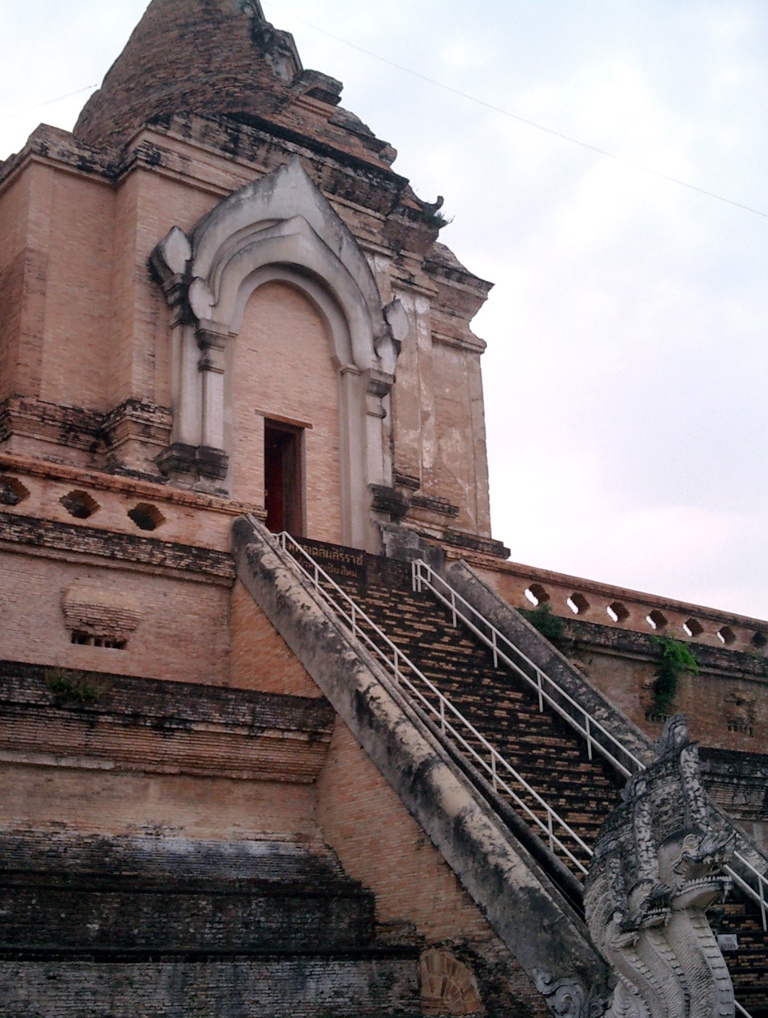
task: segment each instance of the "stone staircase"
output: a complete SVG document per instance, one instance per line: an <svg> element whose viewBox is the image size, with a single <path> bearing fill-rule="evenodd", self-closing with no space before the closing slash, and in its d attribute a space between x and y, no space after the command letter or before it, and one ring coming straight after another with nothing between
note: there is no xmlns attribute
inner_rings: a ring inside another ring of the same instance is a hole
<svg viewBox="0 0 768 1018"><path fill-rule="evenodd" d="M313 585L308 576L316 570L307 558L303 574L283 546L253 517L242 517L233 524L232 544L239 580L318 686L364 752L453 873L494 934L493 950L503 947L553 1009L561 1014L561 997L574 1002L573 1015L586 1014L608 995L611 984L610 968L591 942L578 902L580 885L555 856L547 852L472 766L439 734L439 727L394 678L386 663L367 646L362 632ZM354 582L360 574L362 587L369 586L368 566L378 572L380 581L398 597L404 575L400 564L350 549L318 545L313 548L319 562L326 561ZM410 855L395 848L386 880L399 881L398 868L410 866ZM358 778L352 770L346 778L355 788ZM335 596L342 603L345 595L336 589ZM518 979L511 969L508 978Z"/></svg>
<svg viewBox="0 0 768 1018"><path fill-rule="evenodd" d="M411 589L409 565L403 564L401 580L396 588L374 583L355 595L366 613L508 761L587 845L593 842L605 816L617 805L623 782L599 756L590 761L586 748L563 720L546 712L540 712L535 697L523 681L502 667L494 668L491 652L466 631L452 627L450 613L439 607L428 593L415 594ZM520 785L514 789L544 823L547 817L538 802ZM585 866L590 858L575 840L560 831L560 838ZM568 857L554 850L567 866Z"/></svg>
<svg viewBox="0 0 768 1018"><path fill-rule="evenodd" d="M593 844L604 819L617 805L625 779L597 753L590 760L584 740L564 720L548 709L540 710L536 692L506 667L495 667L490 650L460 623L454 628L451 613L428 592L413 592L410 563L367 557L366 570L352 577L333 577L367 615L488 741L494 746L588 846ZM712 926L717 934L734 934L737 946L729 949L726 940L724 952L739 1003L756 1018L768 1016L768 942L758 907L735 887L725 903L712 911ZM564 864L578 881L584 876L582 870L539 831L540 853L549 854L553 879ZM588 864L589 856L575 840L560 832L560 838L580 863ZM514 790L536 815L546 820L539 803L520 785ZM455 757L493 799L487 782L472 765L466 765L466 751ZM429 687L411 674L408 678L430 698ZM375 632L358 620L359 628L376 641ZM470 736L466 741L481 754L482 744ZM509 812L508 804L498 801L504 812Z"/></svg>

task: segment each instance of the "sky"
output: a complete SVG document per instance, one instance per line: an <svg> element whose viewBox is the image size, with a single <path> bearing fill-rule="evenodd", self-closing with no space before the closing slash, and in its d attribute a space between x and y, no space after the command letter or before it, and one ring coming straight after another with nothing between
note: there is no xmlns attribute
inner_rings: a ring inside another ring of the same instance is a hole
<svg viewBox="0 0 768 1018"><path fill-rule="evenodd" d="M262 0L266 15L276 26L293 32L304 64L344 81L343 103L398 149L397 169L426 201L443 194L450 223L440 235L468 268L497 285L472 326L489 344L483 361L494 536L508 544L512 560L765 619L768 615L768 192L768 6L753 0L478 0L395 0L373 5L355 0ZM144 11L145 1L28 0L0 6L0 159L17 150L40 121L69 129Z"/></svg>

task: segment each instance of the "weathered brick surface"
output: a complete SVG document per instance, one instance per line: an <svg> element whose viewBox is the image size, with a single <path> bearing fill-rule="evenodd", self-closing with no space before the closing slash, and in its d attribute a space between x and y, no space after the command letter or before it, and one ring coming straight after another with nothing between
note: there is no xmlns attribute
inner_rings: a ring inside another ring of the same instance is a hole
<svg viewBox="0 0 768 1018"><path fill-rule="evenodd" d="M729 895L724 903L713 907L707 915L715 934L736 934L738 947L735 951L728 950L724 954L733 983L736 1000L753 1015L764 1014L768 1006L768 942L763 927L759 907L741 894L736 893Z"/></svg>
<svg viewBox="0 0 768 1018"><path fill-rule="evenodd" d="M199 582L207 577L183 580L141 569L141 564L129 564L131 541L124 541L125 569L111 568L107 560L101 568L99 557L81 562L54 558L49 547L33 538L48 526L36 520L34 526L14 518L7 526L22 525L29 531L29 544L17 551L42 548L50 557L3 551L0 572L0 603L3 613L2 656L15 661L97 671L118 671L124 674L224 685L228 677L229 634L227 624L229 609L229 584ZM100 588L108 601L112 589L117 596L131 595L141 608L141 617L124 650L74 644L62 610L62 598L73 583L86 579ZM85 534L83 550L101 546L108 557L110 547L119 553L122 547L116 536ZM183 554L192 577L196 565L193 548ZM76 559L77 544L68 543L63 552ZM217 569L225 564L209 552ZM75 537L84 533L73 527Z"/></svg>
<svg viewBox="0 0 768 1018"><path fill-rule="evenodd" d="M399 926L409 923L426 944L446 944L459 953L477 977L487 1015L528 1015L542 1018L550 1012L528 977L501 942L435 848L342 722L338 720L328 759L318 783L318 820L323 836L339 856L346 873L364 882L375 894L378 920Z"/></svg>
<svg viewBox="0 0 768 1018"><path fill-rule="evenodd" d="M539 712L534 691L505 668L494 669L490 653L469 634L451 627L450 613L438 606L429 593L415 594L410 588L410 570L405 566L397 589L371 583L360 595L362 605L375 622L400 646L413 662L588 844L593 841L606 815L617 804L622 783L601 759L589 760L586 747L565 722L547 712ZM518 786L516 790L536 815L541 815L541 808ZM570 848L586 863L588 857L573 843L564 838Z"/></svg>
<svg viewBox="0 0 768 1018"><path fill-rule="evenodd" d="M332 728L333 712L324 700L134 678L106 673L89 673L0 662L0 748L17 759L45 753L52 757L91 758L122 770L236 777L245 779L308 783L315 780L323 763Z"/></svg>
<svg viewBox="0 0 768 1018"><path fill-rule="evenodd" d="M322 1014L417 1015L417 950L407 938L377 939L373 895L345 874L334 856L317 838L311 782L326 752L332 714L325 700L6 664L0 667L0 785L4 806L0 835L0 892L6 904L0 940L0 1008L5 1015L227 1014L237 1018L253 1015ZM252 750L263 741L273 745L258 765Z"/></svg>
<svg viewBox="0 0 768 1018"><path fill-rule="evenodd" d="M765 853L768 849L768 753L744 753L737 750L726 750L703 747L699 752L702 769L702 777L709 794L725 811L735 818Z"/></svg>
<svg viewBox="0 0 768 1018"><path fill-rule="evenodd" d="M230 623L232 644L231 657L231 684L237 687L307 697L317 698L321 696L319 689L244 587L238 580L232 591Z"/></svg>
<svg viewBox="0 0 768 1018"><path fill-rule="evenodd" d="M369 567L363 584L342 580L358 603L423 672L590 846L606 817L618 803L623 780L598 757L590 761L581 738L560 719L538 709L535 693L505 669L495 669L489 651L467 632L452 626L449 612L426 594L415 594L410 588L410 568L403 562L399 582L396 577L397 563L386 565L388 583L377 582L375 570ZM768 1002L768 941L755 908L736 889L714 920L719 933L740 930L739 952L725 954L743 1005L760 1011ZM590 857L564 836L563 840L586 865ZM541 812L520 788L516 789L534 812Z"/></svg>
<svg viewBox="0 0 768 1018"><path fill-rule="evenodd" d="M58 950L81 956L97 950L102 956L137 951L285 953L365 952L376 945L372 894L345 876L330 853L314 854L292 843L241 841L235 844L190 839L37 837L0 835L0 884L7 899L0 939L0 953L28 956Z"/></svg>
<svg viewBox="0 0 768 1018"><path fill-rule="evenodd" d="M317 836L313 815L313 786L241 779L123 771L108 762L101 768L96 758L59 758L40 753L24 763L0 763L0 788L3 798L2 828L8 832L35 831L49 835L65 833L111 837L146 835L157 837L197 838L236 842L245 839L299 840L311 844Z"/></svg>
<svg viewBox="0 0 768 1018"><path fill-rule="evenodd" d="M756 654L691 643L690 649L699 664L699 674L680 674L674 703L666 710L669 714L682 711L688 715L691 736L707 747L758 753L764 744L768 725L768 663ZM566 636L578 667L632 719L654 739L660 735L665 713L654 708L654 686L660 658L658 641L652 636L627 630L613 629L587 622L568 622Z"/></svg>
<svg viewBox="0 0 768 1018"><path fill-rule="evenodd" d="M258 22L225 1L153 0L118 61L113 65L100 90L88 102L76 125L75 134L92 145L121 144L139 127L155 116L190 110L205 115L254 116L275 126L309 136L380 167L387 166L376 155L384 146L358 121L346 130L343 111L335 111L332 95L330 103L302 97L313 89L311 79L291 81L299 67L290 57L285 62L286 72L280 77L273 68L275 53L268 38L260 39ZM286 52L286 43L279 39L279 51Z"/></svg>
<svg viewBox="0 0 768 1018"><path fill-rule="evenodd" d="M212 956L190 961L152 956L137 962L126 959L118 962L78 961L0 962L0 1007L7 1018L134 1018L139 1014L144 1018L210 1018L323 1018L331 1014L340 1018L417 1018L420 1014L416 963L410 959L305 958L255 959L242 957L222 960Z"/></svg>
<svg viewBox="0 0 768 1018"><path fill-rule="evenodd" d="M234 573L231 557L226 553L179 543L142 537L127 533L117 533L113 530L80 525L8 512L0 514L0 539L8 549L18 545L17 551L21 551L25 546L111 559L117 562L130 563L191 573L199 577L209 577L215 580L232 580ZM59 504L53 511L60 516L67 515L65 510ZM122 526L127 527L125 520L121 519Z"/></svg>
<svg viewBox="0 0 768 1018"><path fill-rule="evenodd" d="M170 568L182 568L183 557L146 552L142 554L141 548L154 547L171 553L171 545L192 546L196 549L209 549L219 553L228 552L232 519L256 508L227 498L179 489L167 484L106 473L102 471L0 454L0 479L20 481L28 493L23 500L11 506L3 505L3 511L49 523L59 522L78 529L43 528L42 534L58 533L56 547L78 549L77 542L86 539L89 531L81 528L93 528L105 539L114 534L136 538L134 559L146 565L163 563ZM158 507L162 519L149 541L162 543L145 546L142 542L149 534L140 530L128 514L140 502ZM85 492L98 507L86 520L73 518L61 501L74 490ZM232 576L221 554L208 557L203 553L193 570L206 575ZM98 553L107 546L103 543L92 546L90 553ZM14 530L6 530L0 539L13 540ZM115 541L117 554L123 536L117 536ZM20 529L20 538L27 531Z"/></svg>
<svg viewBox="0 0 768 1018"><path fill-rule="evenodd" d="M39 397L43 401L87 407L92 410L107 409L104 382L109 370L110 347L104 343L103 325L111 313L111 271L113 204L113 191L107 186L94 187L91 182L75 176L48 171L52 178L52 190L48 215L48 271L45 290L46 302L42 376ZM71 342L77 336L78 356L72 356ZM73 322L73 306L77 308L77 319Z"/></svg>

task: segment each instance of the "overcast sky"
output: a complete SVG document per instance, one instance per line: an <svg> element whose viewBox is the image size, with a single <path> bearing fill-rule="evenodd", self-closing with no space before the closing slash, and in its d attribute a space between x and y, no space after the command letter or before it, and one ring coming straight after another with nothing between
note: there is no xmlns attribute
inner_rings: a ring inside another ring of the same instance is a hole
<svg viewBox="0 0 768 1018"><path fill-rule="evenodd" d="M768 342L768 192L768 8L757 0L486 0L393 0L375 5L353 0L263 0L270 21L294 33L304 64L344 80L343 102L400 151L395 166L427 201L442 193L452 224L440 235L469 269L497 284L474 329L489 343L484 363L494 534L509 545L514 560L756 616L768 618ZM30 0L0 6L0 159L19 148L39 121L70 128L89 92L39 105L98 83L142 14L146 0ZM520 122L510 113L757 210L756 214L661 179ZM465 98L395 67L392 62L473 98Z"/></svg>

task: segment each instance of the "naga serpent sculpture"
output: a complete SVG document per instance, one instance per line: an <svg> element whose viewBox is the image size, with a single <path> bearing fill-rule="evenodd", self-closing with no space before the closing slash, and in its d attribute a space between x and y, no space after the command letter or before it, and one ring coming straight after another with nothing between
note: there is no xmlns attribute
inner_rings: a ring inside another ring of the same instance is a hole
<svg viewBox="0 0 768 1018"><path fill-rule="evenodd" d="M585 889L586 916L593 941L614 970L618 981L607 1013L610 1018L734 1018L733 986L723 957L705 914L708 907L725 894L731 883L722 870L730 855L733 836L709 809L700 777L697 744L689 742L684 714L668 720L660 739L658 760L646 770L631 777L624 791L622 804L608 817L600 832Z"/></svg>

